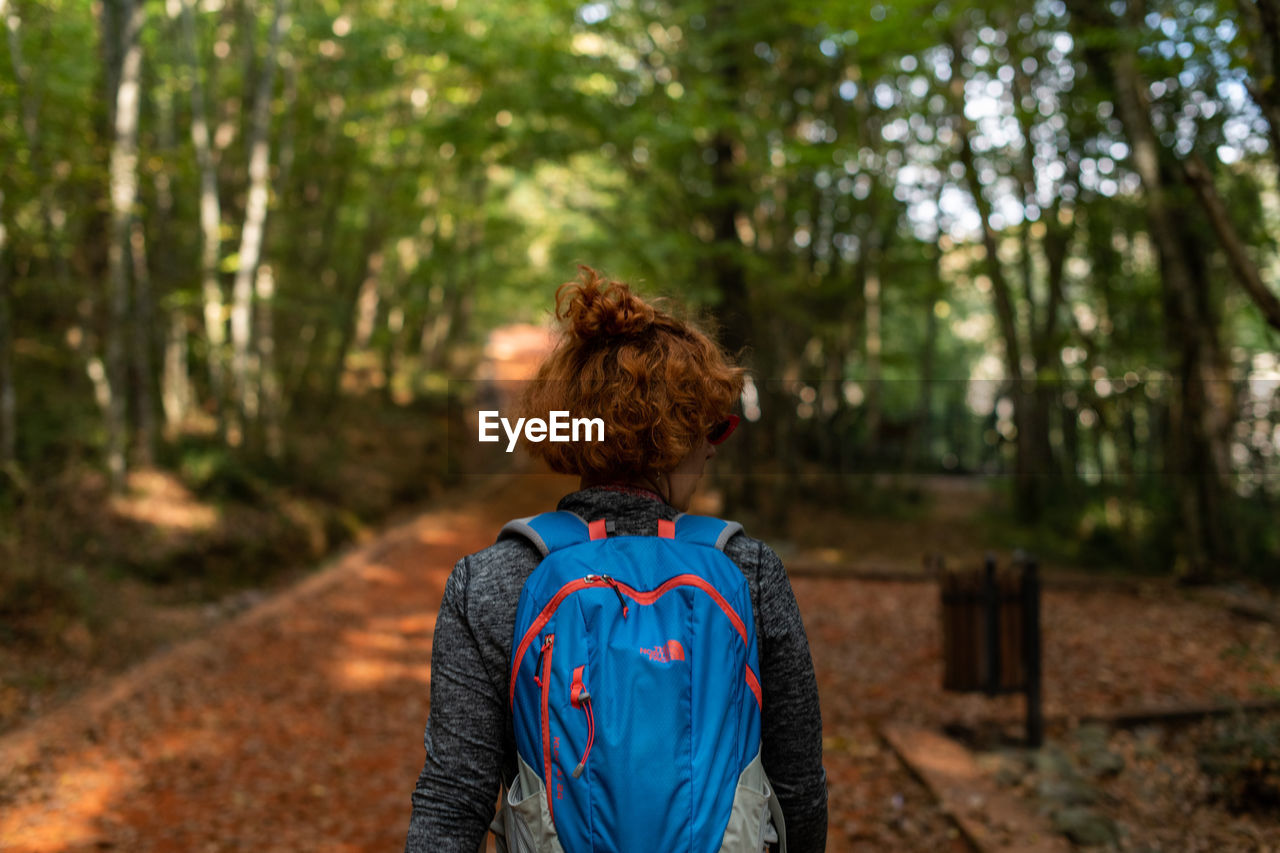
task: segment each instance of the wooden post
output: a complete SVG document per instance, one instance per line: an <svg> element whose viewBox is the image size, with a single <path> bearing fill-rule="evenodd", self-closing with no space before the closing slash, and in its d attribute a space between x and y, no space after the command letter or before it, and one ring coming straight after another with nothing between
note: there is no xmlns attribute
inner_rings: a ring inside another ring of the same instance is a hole
<svg viewBox="0 0 1280 853"><path fill-rule="evenodd" d="M1023 605L1023 639L1024 645L1026 712L1026 731L1028 746L1038 749L1043 743L1043 722L1041 688L1042 684L1040 614L1040 582L1037 562L1034 557L1027 557L1023 563L1022 585Z"/></svg>
<svg viewBox="0 0 1280 853"><path fill-rule="evenodd" d="M983 654L985 661L985 669L983 681L984 690L989 695L994 695L998 692L1000 683L999 593L996 581L996 561L993 554L986 554L981 591L984 635Z"/></svg>

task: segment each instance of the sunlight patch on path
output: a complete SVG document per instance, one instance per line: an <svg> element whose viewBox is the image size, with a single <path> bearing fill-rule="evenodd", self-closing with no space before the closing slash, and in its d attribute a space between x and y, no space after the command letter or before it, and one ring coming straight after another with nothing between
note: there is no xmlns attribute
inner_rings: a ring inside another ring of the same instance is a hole
<svg viewBox="0 0 1280 853"><path fill-rule="evenodd" d="M415 681L429 688L431 641L430 631L413 635L397 631L350 629L342 632L340 640L343 647L342 657L332 666L332 678L342 690L365 690L399 681ZM435 620L433 614L429 620L422 620L421 625L429 622L433 629Z"/></svg>
<svg viewBox="0 0 1280 853"><path fill-rule="evenodd" d="M357 658L342 662L337 665L334 680L343 688L349 690L365 690L394 681L417 681L426 686L430 685L430 664L407 664L375 658Z"/></svg>
<svg viewBox="0 0 1280 853"><path fill-rule="evenodd" d="M25 728L0 738L0 850L38 852L113 849L139 853L217 849L258 850L384 850L402 847L412 787L422 762L422 730L427 717L432 639L441 593L457 559L492 544L502 521L554 506L556 498L572 489L563 478L525 477L519 490L494 480L455 496L448 507L426 512L339 556L290 589L260 603L207 634L159 655Z"/></svg>
<svg viewBox="0 0 1280 853"><path fill-rule="evenodd" d="M73 845L98 843L103 835L99 821L109 811L118 788L136 785L139 768L135 762L103 761L94 765L60 773L44 799L30 803L6 807L0 821L0 849L24 850L33 853L64 850Z"/></svg>

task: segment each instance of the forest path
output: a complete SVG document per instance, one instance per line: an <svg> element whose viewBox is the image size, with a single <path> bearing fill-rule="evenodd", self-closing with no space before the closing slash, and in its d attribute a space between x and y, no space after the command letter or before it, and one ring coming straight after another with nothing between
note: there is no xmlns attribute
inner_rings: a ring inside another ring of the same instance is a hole
<svg viewBox="0 0 1280 853"><path fill-rule="evenodd" d="M445 581L458 557L490 545L501 522L547 508L572 485L563 477L519 475L489 480L450 506L428 511L345 554L294 587L201 637L160 655L29 726L0 739L0 849L18 851L396 850L402 848L409 815L409 796L422 762L421 734L427 716L432 632Z"/></svg>
<svg viewBox="0 0 1280 853"><path fill-rule="evenodd" d="M563 477L521 474L473 480L474 487L353 549L292 587L195 640L162 654L0 741L0 851L394 851L402 849L409 815L409 796L422 762L421 735L428 711L431 641L443 586L457 558L491 544L501 522L548 508L574 484ZM888 720L935 730L945 724L1016 726L1021 714L1019 699L943 692L935 584L828 577L792 578L812 649L824 714L824 757L830 789L829 850L966 850L966 845L932 795L904 768L877 733ZM1270 624L1241 622L1219 606L1153 589L1128 592L1103 586L1045 590L1045 714L1059 720L1121 708L1258 698L1280 683L1280 633ZM845 514L846 554L873 557L872 544L894 541L898 558L932 547L943 531L919 520L888 529L878 519ZM1163 797L1138 832L1203 833L1209 825L1226 838L1239 828L1202 798L1184 802ZM1280 842L1280 825L1246 826Z"/></svg>

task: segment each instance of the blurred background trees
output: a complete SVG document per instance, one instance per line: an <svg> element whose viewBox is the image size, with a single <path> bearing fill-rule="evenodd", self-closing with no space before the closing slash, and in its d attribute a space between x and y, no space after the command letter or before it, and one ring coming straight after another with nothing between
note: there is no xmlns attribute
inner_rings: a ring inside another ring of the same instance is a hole
<svg viewBox="0 0 1280 853"><path fill-rule="evenodd" d="M500 323L540 319L576 261L708 310L754 371L725 492L738 510L776 519L804 496L852 500L871 473L1007 475L1018 521L1108 558L1197 580L1280 571L1280 405L1277 167L1280 163L1280 9L1272 0L973 3L559 2L503 3L220 0L0 0L6 35L0 92L0 510L12 516L37 486L73 469L103 471L116 492L128 489L130 470L191 470L191 453L303 480L311 463L299 446L337 423L355 400L363 411L418 411L475 370L486 332Z"/></svg>

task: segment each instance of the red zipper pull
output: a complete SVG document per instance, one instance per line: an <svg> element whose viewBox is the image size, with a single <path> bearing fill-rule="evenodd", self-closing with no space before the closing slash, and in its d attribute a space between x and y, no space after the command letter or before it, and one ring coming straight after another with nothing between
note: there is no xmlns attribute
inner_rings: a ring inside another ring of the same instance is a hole
<svg viewBox="0 0 1280 853"><path fill-rule="evenodd" d="M540 674L542 672L544 656L552 645L554 638L554 634L550 634L546 636L540 649L535 669L535 682L539 687L543 686Z"/></svg>
<svg viewBox="0 0 1280 853"><path fill-rule="evenodd" d="M590 695L586 688L582 678L584 667L580 666L575 668L571 686L570 696L573 707L580 708L586 713L588 729L588 740L581 759L572 774L574 778L579 778L584 770L594 739L594 722Z"/></svg>

